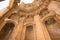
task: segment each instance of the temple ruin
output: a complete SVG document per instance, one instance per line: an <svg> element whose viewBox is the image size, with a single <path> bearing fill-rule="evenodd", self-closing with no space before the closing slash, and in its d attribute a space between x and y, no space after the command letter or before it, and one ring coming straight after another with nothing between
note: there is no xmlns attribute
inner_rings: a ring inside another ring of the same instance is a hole
<svg viewBox="0 0 60 40"><path fill-rule="evenodd" d="M60 0L35 0L31 3L26 4L23 2L20 1L22 0L9 0L9 6L7 6L4 10L0 11L0 40L60 40ZM0 0L0 2L3 2L5 0Z"/></svg>

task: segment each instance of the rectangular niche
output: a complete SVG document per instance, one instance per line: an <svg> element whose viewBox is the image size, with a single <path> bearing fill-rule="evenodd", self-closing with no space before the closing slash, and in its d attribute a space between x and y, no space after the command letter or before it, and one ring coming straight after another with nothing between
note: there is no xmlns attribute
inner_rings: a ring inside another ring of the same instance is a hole
<svg viewBox="0 0 60 40"><path fill-rule="evenodd" d="M32 25L30 25L26 27L26 29L25 40L34 40L34 30Z"/></svg>

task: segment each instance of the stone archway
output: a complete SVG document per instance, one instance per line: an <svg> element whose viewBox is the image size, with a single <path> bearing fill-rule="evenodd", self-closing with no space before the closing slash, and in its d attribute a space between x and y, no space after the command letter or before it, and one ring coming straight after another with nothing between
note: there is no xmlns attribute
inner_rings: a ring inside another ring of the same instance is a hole
<svg viewBox="0 0 60 40"><path fill-rule="evenodd" d="M15 26L15 24L11 22L7 22L1 30L0 33L0 40L7 40L12 31Z"/></svg>

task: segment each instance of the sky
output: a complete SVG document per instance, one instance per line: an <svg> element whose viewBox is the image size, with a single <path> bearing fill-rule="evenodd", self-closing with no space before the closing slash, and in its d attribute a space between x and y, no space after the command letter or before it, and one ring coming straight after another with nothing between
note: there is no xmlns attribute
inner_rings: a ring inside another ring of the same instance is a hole
<svg viewBox="0 0 60 40"><path fill-rule="evenodd" d="M5 1L0 2L0 10L2 10L8 6L9 4L9 0L5 0ZM35 0L22 0L20 1L26 3L24 4L31 3Z"/></svg>
<svg viewBox="0 0 60 40"><path fill-rule="evenodd" d="M35 0L22 0L20 1L25 3L26 4L31 3Z"/></svg>
<svg viewBox="0 0 60 40"><path fill-rule="evenodd" d="M0 2L0 10L4 9L5 8L9 5L9 0L5 0L5 1Z"/></svg>

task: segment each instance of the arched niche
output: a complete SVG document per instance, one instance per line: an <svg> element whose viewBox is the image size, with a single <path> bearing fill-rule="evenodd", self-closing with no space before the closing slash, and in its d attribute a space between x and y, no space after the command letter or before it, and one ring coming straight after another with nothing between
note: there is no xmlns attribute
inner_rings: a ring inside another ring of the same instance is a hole
<svg viewBox="0 0 60 40"><path fill-rule="evenodd" d="M50 17L45 18L44 22L46 26L56 23L56 21L54 17L50 16Z"/></svg>
<svg viewBox="0 0 60 40"><path fill-rule="evenodd" d="M15 26L16 25L12 22L6 22L6 23L2 29L1 28L0 35L0 40L7 40L9 36L13 30Z"/></svg>
<svg viewBox="0 0 60 40"><path fill-rule="evenodd" d="M55 18L57 17L48 16L50 17L45 18L44 23L45 24L50 36L52 40L60 40L60 22L59 24Z"/></svg>

